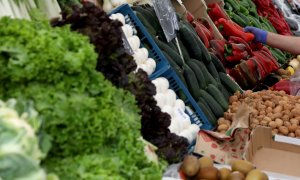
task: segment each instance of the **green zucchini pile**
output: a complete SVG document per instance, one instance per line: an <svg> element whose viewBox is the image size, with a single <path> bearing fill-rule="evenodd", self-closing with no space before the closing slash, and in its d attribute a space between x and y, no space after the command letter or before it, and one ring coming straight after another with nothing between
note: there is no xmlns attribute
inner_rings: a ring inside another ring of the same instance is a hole
<svg viewBox="0 0 300 180"><path fill-rule="evenodd" d="M163 31L152 7L148 6L135 6L133 8L137 15L148 31L169 62L171 66L176 72L188 89L190 93L204 113L212 125L216 125L218 118L223 116L224 112L228 110L228 103L229 97L237 91L242 91L238 85L227 75L224 67L220 60L214 55L208 51L197 34L192 25L178 16L180 30L176 33L183 58L182 59L175 40L175 39L168 43L165 38ZM179 89L176 93L182 100L186 100L185 95Z"/></svg>

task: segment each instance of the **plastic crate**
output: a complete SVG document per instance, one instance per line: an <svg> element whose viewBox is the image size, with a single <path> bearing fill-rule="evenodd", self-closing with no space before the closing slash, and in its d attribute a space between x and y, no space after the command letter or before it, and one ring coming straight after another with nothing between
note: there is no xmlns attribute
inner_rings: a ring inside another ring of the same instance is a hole
<svg viewBox="0 0 300 180"><path fill-rule="evenodd" d="M110 14L120 13L124 15L125 16L126 24L129 23L129 24L134 26L137 32L137 36L140 38L141 42L141 46L147 48L149 52L149 57L150 57L156 61L156 68L154 72L150 75L151 80L152 79L159 76L161 74L170 68L170 65L168 61L165 57L162 52L156 44L155 42L144 26L135 14L134 12L128 4L125 4L118 7L110 12Z"/></svg>
<svg viewBox="0 0 300 180"><path fill-rule="evenodd" d="M191 123L199 125L202 128L200 129L211 130L214 128L214 125L210 123L202 111L197 103L191 95L188 90L182 82L178 75L176 73L172 68L169 68L169 69L160 75L159 77L165 77L169 82L169 88L175 91L177 95L178 91L182 91L187 98L185 101L185 105L191 108L192 111L190 111L186 110L186 113L190 116L191 122Z"/></svg>

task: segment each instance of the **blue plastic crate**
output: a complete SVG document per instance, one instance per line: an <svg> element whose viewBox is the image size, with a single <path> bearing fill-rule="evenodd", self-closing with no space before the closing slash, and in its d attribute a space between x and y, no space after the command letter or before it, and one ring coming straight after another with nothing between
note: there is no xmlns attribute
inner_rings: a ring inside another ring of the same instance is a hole
<svg viewBox="0 0 300 180"><path fill-rule="evenodd" d="M170 68L170 65L168 61L165 57L162 52L156 44L155 42L144 26L135 14L134 12L128 4L124 4L113 10L110 14L120 13L124 15L125 16L126 24L130 24L130 25L134 26L137 32L137 36L140 38L141 42L141 46L147 48L149 52L149 57L150 57L156 61L156 68L154 72L150 76L150 78L154 78L157 77L164 72Z"/></svg>
<svg viewBox="0 0 300 180"><path fill-rule="evenodd" d="M159 77L165 77L169 82L169 88L175 91L177 93L176 94L181 90L187 98L186 102L185 100L185 105L190 107L192 111L186 111L189 116L190 116L191 122L191 123L199 125L202 128L200 129L211 130L214 128L214 125L210 123L201 109L197 103L191 95L188 90L182 82L178 75L176 73L172 68L169 68L169 69L160 75Z"/></svg>

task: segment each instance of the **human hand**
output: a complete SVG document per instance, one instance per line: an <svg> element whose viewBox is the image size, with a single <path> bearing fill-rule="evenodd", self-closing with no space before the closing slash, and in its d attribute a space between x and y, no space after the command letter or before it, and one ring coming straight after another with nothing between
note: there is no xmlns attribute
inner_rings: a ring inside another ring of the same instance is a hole
<svg viewBox="0 0 300 180"><path fill-rule="evenodd" d="M244 28L245 33L246 32L249 32L253 34L254 34L255 38L254 40L257 42L259 42L265 44L266 44L267 38L267 34L268 32L258 28L250 26L248 26Z"/></svg>

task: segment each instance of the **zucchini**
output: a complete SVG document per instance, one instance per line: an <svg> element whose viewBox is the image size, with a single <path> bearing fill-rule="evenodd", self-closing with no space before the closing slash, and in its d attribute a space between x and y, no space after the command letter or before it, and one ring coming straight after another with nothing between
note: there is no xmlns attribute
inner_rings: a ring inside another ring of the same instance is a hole
<svg viewBox="0 0 300 180"><path fill-rule="evenodd" d="M193 59L190 60L195 63L200 68L202 73L203 73L206 83L206 87L209 84L214 84L212 85L218 86L218 83L217 82L213 77L208 71L206 67L203 62Z"/></svg>
<svg viewBox="0 0 300 180"><path fill-rule="evenodd" d="M239 92L243 93L242 89L240 88L238 84L233 81L227 74L220 72L219 73L220 79L222 83L229 92L233 94L237 91L241 91Z"/></svg>
<svg viewBox="0 0 300 180"><path fill-rule="evenodd" d="M207 67L207 68L209 72L217 82L217 83L221 83L218 71L217 72L216 68L212 62L211 62L205 66Z"/></svg>
<svg viewBox="0 0 300 180"><path fill-rule="evenodd" d="M210 83L207 87L206 91L218 102L225 112L228 108L228 101L227 101L222 93L218 88L211 84Z"/></svg>
<svg viewBox="0 0 300 180"><path fill-rule="evenodd" d="M205 89L206 87L206 81L204 76L201 70L198 66L197 64L196 64L192 61L188 61L186 64L190 67L195 74L197 79L197 81L199 85L199 86L201 89Z"/></svg>
<svg viewBox="0 0 300 180"><path fill-rule="evenodd" d="M226 73L226 70L224 66L217 56L212 53L210 54L211 56L211 58L214 65L218 72L221 72Z"/></svg>
<svg viewBox="0 0 300 180"><path fill-rule="evenodd" d="M160 49L166 52L170 57L171 58L174 60L179 67L182 67L184 63L183 62L183 61L178 53L168 46L167 44L160 40L156 38L153 38L156 43Z"/></svg>
<svg viewBox="0 0 300 180"><path fill-rule="evenodd" d="M201 89L199 91L201 97L206 101L216 118L222 117L224 113L223 109L220 105L210 94L205 91Z"/></svg>
<svg viewBox="0 0 300 180"><path fill-rule="evenodd" d="M186 65L183 66L184 72L184 77L186 81L187 85L189 91L193 97L193 98L197 100L200 95L199 91L200 89L196 76L190 67Z"/></svg>
<svg viewBox="0 0 300 180"><path fill-rule="evenodd" d="M210 123L215 126L217 123L217 119L212 112L209 107L205 106L200 100L198 103L198 104L200 108Z"/></svg>

